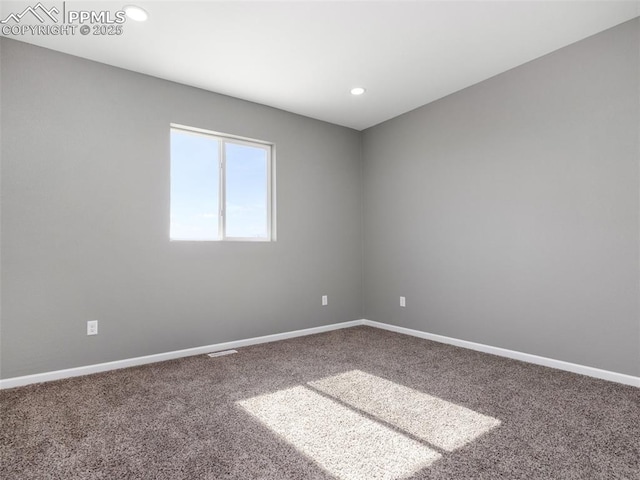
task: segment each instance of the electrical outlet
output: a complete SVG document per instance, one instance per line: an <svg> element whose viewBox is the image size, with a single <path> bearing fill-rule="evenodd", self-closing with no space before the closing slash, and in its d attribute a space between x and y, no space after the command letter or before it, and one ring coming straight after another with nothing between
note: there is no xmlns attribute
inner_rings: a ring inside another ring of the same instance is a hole
<svg viewBox="0 0 640 480"><path fill-rule="evenodd" d="M400 296L400 306L402 307L406 307L406 298L404 296Z"/></svg>
<svg viewBox="0 0 640 480"><path fill-rule="evenodd" d="M328 304L328 297L327 295L323 295L322 298L322 306L327 306Z"/></svg>
<svg viewBox="0 0 640 480"><path fill-rule="evenodd" d="M97 335L98 333L98 322L97 320L87 321L87 335Z"/></svg>

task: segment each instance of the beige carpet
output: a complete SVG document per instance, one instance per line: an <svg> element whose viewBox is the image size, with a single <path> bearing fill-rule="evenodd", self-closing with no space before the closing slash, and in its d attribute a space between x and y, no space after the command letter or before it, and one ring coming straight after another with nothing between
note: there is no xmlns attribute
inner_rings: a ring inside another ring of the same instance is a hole
<svg viewBox="0 0 640 480"><path fill-rule="evenodd" d="M640 389L541 367L367 327L354 328L239 349L236 355L212 358L205 355L0 392L0 479L322 479L346 480L407 479L640 479Z"/></svg>

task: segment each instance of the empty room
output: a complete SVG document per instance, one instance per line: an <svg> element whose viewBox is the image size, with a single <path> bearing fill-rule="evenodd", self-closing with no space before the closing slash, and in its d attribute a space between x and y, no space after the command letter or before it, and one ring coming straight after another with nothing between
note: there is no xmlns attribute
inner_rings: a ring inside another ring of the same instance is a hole
<svg viewBox="0 0 640 480"><path fill-rule="evenodd" d="M0 479L201 480L640 479L640 2L636 1L43 1L0 1Z"/></svg>

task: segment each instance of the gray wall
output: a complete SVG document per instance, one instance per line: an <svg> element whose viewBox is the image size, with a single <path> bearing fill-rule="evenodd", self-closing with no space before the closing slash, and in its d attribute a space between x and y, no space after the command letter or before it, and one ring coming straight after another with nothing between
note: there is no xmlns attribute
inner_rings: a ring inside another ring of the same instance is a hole
<svg viewBox="0 0 640 480"><path fill-rule="evenodd" d="M102 65L7 39L0 39L1 268L0 377L5 378L364 318L634 375L640 375L639 100L639 22L635 20L590 38L361 133L243 101ZM277 243L168 242L169 181L168 126L172 122L271 141L277 144ZM85 336L85 321L99 319L100 335ZM330 306L320 307L321 294L329 294ZM398 307L398 296L407 295L407 308Z"/></svg>
<svg viewBox="0 0 640 480"><path fill-rule="evenodd" d="M639 23L637 19L570 46L363 132L364 180L364 310L365 318L628 374L640 375L639 239ZM407 308L399 308L399 295L407 296Z"/></svg>
<svg viewBox="0 0 640 480"><path fill-rule="evenodd" d="M1 42L2 263L1 376L6 378L347 321L361 318L361 247L360 136L358 132L273 109L69 56L4 38ZM169 242L169 126L171 122L275 142L277 155L277 243ZM86 337L86 320L99 319L99 336ZM329 294L329 307L320 307L321 294Z"/></svg>

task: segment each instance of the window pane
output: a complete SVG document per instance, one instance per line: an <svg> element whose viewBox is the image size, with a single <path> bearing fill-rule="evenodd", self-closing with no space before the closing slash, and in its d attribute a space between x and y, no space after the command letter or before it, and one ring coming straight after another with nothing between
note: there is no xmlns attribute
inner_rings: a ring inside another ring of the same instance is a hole
<svg viewBox="0 0 640 480"><path fill-rule="evenodd" d="M268 202L268 158L267 149L232 143L225 143L226 172L226 237L259 238L268 238Z"/></svg>
<svg viewBox="0 0 640 480"><path fill-rule="evenodd" d="M171 129L171 201L170 224L170 238L174 240L215 240L219 238L219 142L212 137Z"/></svg>

